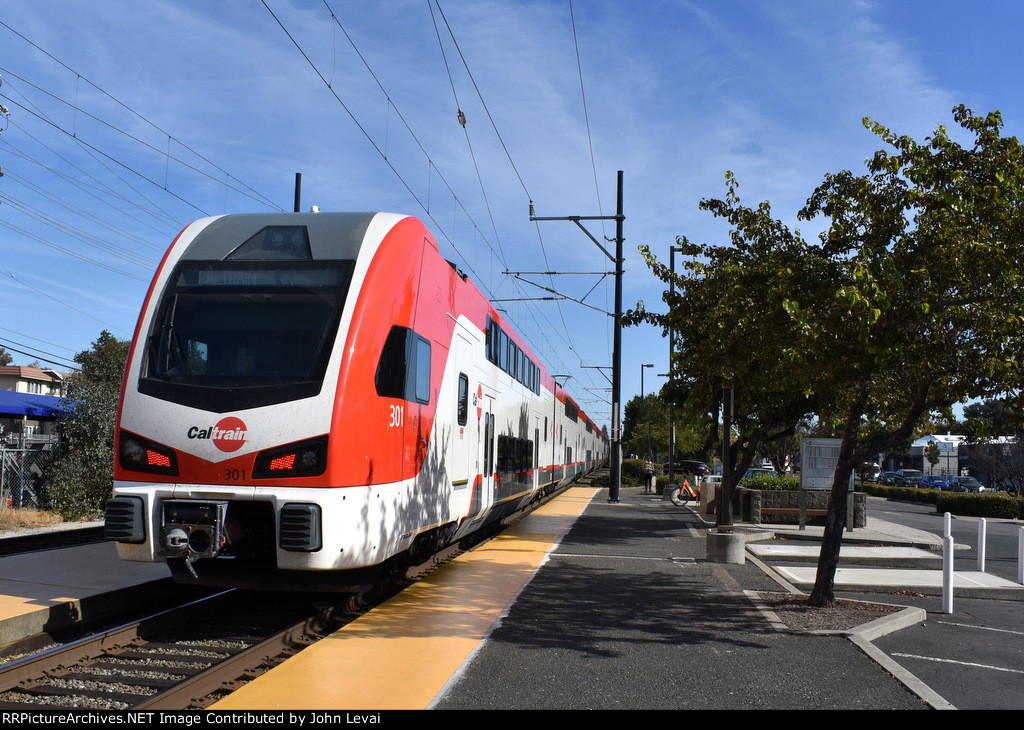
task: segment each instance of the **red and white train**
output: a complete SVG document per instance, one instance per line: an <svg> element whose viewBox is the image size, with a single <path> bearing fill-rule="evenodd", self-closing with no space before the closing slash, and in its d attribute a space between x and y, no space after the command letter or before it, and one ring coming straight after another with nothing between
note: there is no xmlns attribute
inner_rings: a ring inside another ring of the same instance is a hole
<svg viewBox="0 0 1024 730"><path fill-rule="evenodd" d="M608 440L554 379L478 288L440 255L436 241L418 218L390 214L297 213L231 215L198 220L184 229L166 253L147 294L129 354L117 422L114 492L106 507L106 537L116 541L121 559L168 562L179 581L219 585L329 589L355 583L360 570L452 541L526 506L542 493L596 467L607 458Z"/></svg>

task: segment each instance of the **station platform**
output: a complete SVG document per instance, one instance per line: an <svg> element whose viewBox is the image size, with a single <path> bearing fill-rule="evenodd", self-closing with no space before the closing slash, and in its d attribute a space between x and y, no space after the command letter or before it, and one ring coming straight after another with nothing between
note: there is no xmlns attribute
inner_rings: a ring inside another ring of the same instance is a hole
<svg viewBox="0 0 1024 730"><path fill-rule="evenodd" d="M119 559L114 543L104 542L0 557L0 648L9 643L37 635L57 632L83 620L102 620L104 616L125 609L129 594L136 595L135 586L149 584L145 601L158 601L161 596L174 590L169 571L165 564L129 563Z"/></svg>
<svg viewBox="0 0 1024 730"><path fill-rule="evenodd" d="M637 488L622 488L619 502L609 503L607 491L581 485L572 487L498 537L434 571L411 588L222 699L212 710L600 709L918 709L942 704L902 682L847 632L824 635L782 628L753 596L804 589L799 573L816 553L821 528L772 525L749 529L745 563L729 564L706 560L706 533L712 519ZM165 565L120 562L111 543L0 557L0 637L43 630L118 598L118 592L132 585L170 586ZM847 580L853 571L870 571L874 584L898 588L931 578L939 538L872 518L869 527L845 534L836 591L859 592L863 586ZM1000 584L978 588L1023 599L1022 586ZM870 599L899 604L888 595Z"/></svg>

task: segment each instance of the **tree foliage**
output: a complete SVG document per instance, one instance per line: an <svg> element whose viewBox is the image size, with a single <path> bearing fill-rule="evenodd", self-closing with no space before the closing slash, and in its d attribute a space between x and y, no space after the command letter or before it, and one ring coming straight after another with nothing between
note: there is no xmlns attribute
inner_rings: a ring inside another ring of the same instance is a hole
<svg viewBox="0 0 1024 730"><path fill-rule="evenodd" d="M722 387L731 386L734 396L731 418L734 434L729 450L730 479L723 484L724 502L757 455L766 453L793 436L806 415L815 411L815 396L807 386L809 364L792 357L793 342L801 337L800 328L784 307L792 290L808 286L818 267L809 260L807 243L772 216L768 202L753 210L740 205L736 178L727 175L727 194L724 200L703 200L700 207L727 221L732 228L729 245L695 244L680 236L676 242L683 255L680 273L668 270L644 245L639 249L657 276L674 287L663 295L669 309L666 315L648 311L642 301L623 318L627 324L651 323L673 332L676 341L670 366L671 381L666 390L692 423L708 424L707 448L723 454L717 425L722 406ZM730 510L719 512L718 525L731 523Z"/></svg>
<svg viewBox="0 0 1024 730"><path fill-rule="evenodd" d="M50 486L49 493L52 507L67 518L74 519L99 512L112 489L114 430L121 384L130 343L115 338L105 329L93 344L92 349L78 353L74 359L82 368L69 377L62 405L69 414L62 424L62 439L54 466L49 473Z"/></svg>
<svg viewBox="0 0 1024 730"><path fill-rule="evenodd" d="M991 484L1010 490L1019 495L1024 493L1024 411L1021 407L1019 394L1017 398L994 398L965 406L962 430L966 436L965 449L974 475L985 475Z"/></svg>
<svg viewBox="0 0 1024 730"><path fill-rule="evenodd" d="M680 332L680 346L671 366L687 392L683 406L696 412L708 412L722 382L731 380L737 390L740 439L769 439L811 412L843 438L811 604L824 605L834 601L834 577L846 514L845 492L851 471L862 461L910 439L918 422L930 413L946 414L954 403L1021 389L1024 322L1024 209L1024 149L1015 138L1001 137L1002 120L997 111L982 118L960 105L953 117L972 142L963 147L941 126L921 144L865 118L864 125L889 146L868 160L866 175L847 171L826 175L798 215L803 220L825 219L824 231L813 244L772 217L767 202L753 209L740 206L735 178L728 174L725 200L704 200L700 206L731 224L729 246L699 246L677 239L689 261L677 277L641 248L657 275L677 288L663 296L670 309L666 315L649 314L640 302L629 322L647 321Z"/></svg>
<svg viewBox="0 0 1024 730"><path fill-rule="evenodd" d="M675 453L677 457L704 459L708 457L703 448L703 440L701 434L683 419L679 411L670 414L670 404L662 394L651 393L631 398L624 406L622 447L623 453L643 459L647 458L649 437L652 458L660 462L667 461L671 445L671 422L675 417L676 433Z"/></svg>

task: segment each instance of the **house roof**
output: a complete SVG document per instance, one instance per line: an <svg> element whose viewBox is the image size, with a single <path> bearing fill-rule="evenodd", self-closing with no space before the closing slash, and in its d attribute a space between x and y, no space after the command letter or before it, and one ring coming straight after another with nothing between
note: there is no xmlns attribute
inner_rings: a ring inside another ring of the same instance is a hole
<svg viewBox="0 0 1024 730"><path fill-rule="evenodd" d="M0 377L13 377L25 380L41 380L51 382L61 382L68 377L68 373L61 373L54 370L27 366L0 366Z"/></svg>
<svg viewBox="0 0 1024 730"><path fill-rule="evenodd" d="M958 446L966 441L966 437L962 435L940 434L932 434L923 436L912 443L912 448L922 448L927 447L930 442L936 442L941 451L956 451Z"/></svg>
<svg viewBox="0 0 1024 730"><path fill-rule="evenodd" d="M61 399L57 397L33 394L18 393L9 391L0 391L0 416L29 416L35 418L56 418L65 416L66 412L61 406Z"/></svg>

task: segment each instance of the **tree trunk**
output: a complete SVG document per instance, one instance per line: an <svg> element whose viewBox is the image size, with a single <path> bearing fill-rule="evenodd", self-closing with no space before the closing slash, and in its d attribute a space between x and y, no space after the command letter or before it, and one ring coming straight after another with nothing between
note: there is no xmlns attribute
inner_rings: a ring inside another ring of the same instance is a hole
<svg viewBox="0 0 1024 730"><path fill-rule="evenodd" d="M848 413L831 491L814 586L808 600L809 605L821 607L835 604L834 582L847 516L847 500L849 489L850 476L859 457L855 450L857 431L867 394L867 388L863 387L851 405Z"/></svg>

